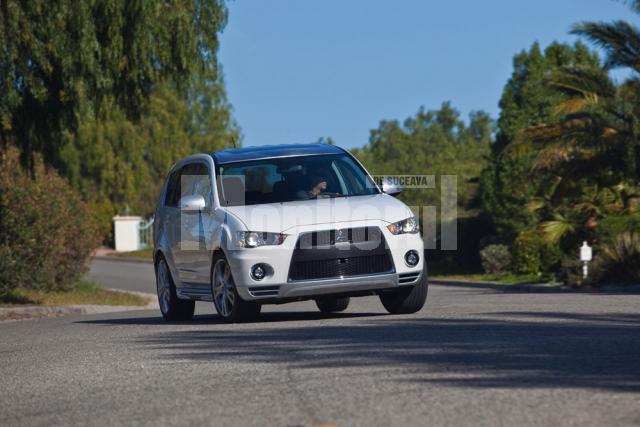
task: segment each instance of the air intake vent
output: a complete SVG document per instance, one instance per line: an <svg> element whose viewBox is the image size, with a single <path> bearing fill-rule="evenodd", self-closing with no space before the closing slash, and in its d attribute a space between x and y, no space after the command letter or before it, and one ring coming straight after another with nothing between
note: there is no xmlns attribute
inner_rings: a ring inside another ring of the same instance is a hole
<svg viewBox="0 0 640 427"><path fill-rule="evenodd" d="M360 227L317 231L301 234L293 254L289 272L289 281L295 281L314 280L390 273L394 272L394 265L383 235L378 227Z"/></svg>
<svg viewBox="0 0 640 427"><path fill-rule="evenodd" d="M399 284L406 284L415 282L419 277L420 276L420 272L413 272L411 273L407 273L399 274Z"/></svg>
<svg viewBox="0 0 640 427"><path fill-rule="evenodd" d="M385 254L380 255L376 255L357 257L307 261L294 263L291 268L290 275L291 280L309 280L327 278L345 277L363 275L391 272L393 268L390 257Z"/></svg>
<svg viewBox="0 0 640 427"><path fill-rule="evenodd" d="M257 297L274 297L278 296L279 286L268 286L264 287L250 287L249 292L252 296Z"/></svg>

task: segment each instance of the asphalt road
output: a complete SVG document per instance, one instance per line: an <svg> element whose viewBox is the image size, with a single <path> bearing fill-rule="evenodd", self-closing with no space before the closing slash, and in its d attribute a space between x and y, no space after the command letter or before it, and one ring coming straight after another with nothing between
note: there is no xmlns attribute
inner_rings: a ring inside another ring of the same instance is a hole
<svg viewBox="0 0 640 427"><path fill-rule="evenodd" d="M103 286L111 288L150 293L156 293L154 269L152 263L134 262L128 260L120 261L116 259L105 259L95 258L91 264L89 273L89 277Z"/></svg>
<svg viewBox="0 0 640 427"><path fill-rule="evenodd" d="M145 311L0 323L0 423L4 425L136 425L305 426L323 424L374 426L399 425L471 425L475 426L552 425L640 425L640 295L507 293L488 286L431 286L427 308L413 316L387 316L375 297L355 299L344 315L320 316L311 302L267 307L260 323L221 325L208 304L199 305L197 318L190 323L163 324L157 312ZM148 291L154 287L149 265L122 263L99 264L91 273L108 285Z"/></svg>

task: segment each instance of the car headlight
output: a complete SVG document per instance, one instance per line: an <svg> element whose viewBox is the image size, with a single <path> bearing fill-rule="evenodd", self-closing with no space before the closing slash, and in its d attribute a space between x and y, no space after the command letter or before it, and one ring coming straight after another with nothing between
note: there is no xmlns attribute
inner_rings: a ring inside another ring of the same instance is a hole
<svg viewBox="0 0 640 427"><path fill-rule="evenodd" d="M287 236L286 234L265 232L243 231L238 231L236 234L236 242L239 247L248 248L269 245L279 245L283 243Z"/></svg>
<svg viewBox="0 0 640 427"><path fill-rule="evenodd" d="M410 234L414 234L419 232L419 220L415 217L411 217L404 220L388 225L387 227L390 232L395 235L408 233Z"/></svg>

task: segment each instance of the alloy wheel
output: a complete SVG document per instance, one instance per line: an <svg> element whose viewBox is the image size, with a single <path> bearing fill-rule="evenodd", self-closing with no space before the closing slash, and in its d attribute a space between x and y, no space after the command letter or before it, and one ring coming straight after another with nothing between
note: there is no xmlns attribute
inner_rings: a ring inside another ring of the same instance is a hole
<svg viewBox="0 0 640 427"><path fill-rule="evenodd" d="M163 258L158 262L157 273L157 288L158 298L161 310L163 314L169 313L170 308L171 296L171 285L168 271L166 263Z"/></svg>
<svg viewBox="0 0 640 427"><path fill-rule="evenodd" d="M214 266L212 281L214 303L219 314L223 317L228 317L232 315L235 302L235 292L233 279L229 265L225 259L219 259Z"/></svg>

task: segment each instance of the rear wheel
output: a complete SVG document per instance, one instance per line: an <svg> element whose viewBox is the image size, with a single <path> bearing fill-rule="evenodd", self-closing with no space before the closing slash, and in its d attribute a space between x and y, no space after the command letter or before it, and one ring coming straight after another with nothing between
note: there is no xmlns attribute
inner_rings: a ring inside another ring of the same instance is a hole
<svg viewBox="0 0 640 427"><path fill-rule="evenodd" d="M399 289L389 293L380 294L380 300L387 311L392 314L409 314L414 313L422 309L427 299L428 285L426 270L422 275L420 281L416 284L412 286L404 286Z"/></svg>
<svg viewBox="0 0 640 427"><path fill-rule="evenodd" d="M240 322L250 320L255 318L259 315L261 308L259 304L242 300L237 292L230 267L227 260L223 254L217 254L214 258L212 272L211 283L212 295L215 308L222 319L227 322Z"/></svg>
<svg viewBox="0 0 640 427"><path fill-rule="evenodd" d="M157 291L159 304L162 315L165 321L182 321L191 320L194 313L195 301L189 300L182 300L177 297L175 286L173 281L165 259L160 254L156 267L156 273Z"/></svg>
<svg viewBox="0 0 640 427"><path fill-rule="evenodd" d="M347 309L350 299L349 297L328 297L326 298L319 298L315 300L317 306L319 310L323 313L328 313L341 312Z"/></svg>

